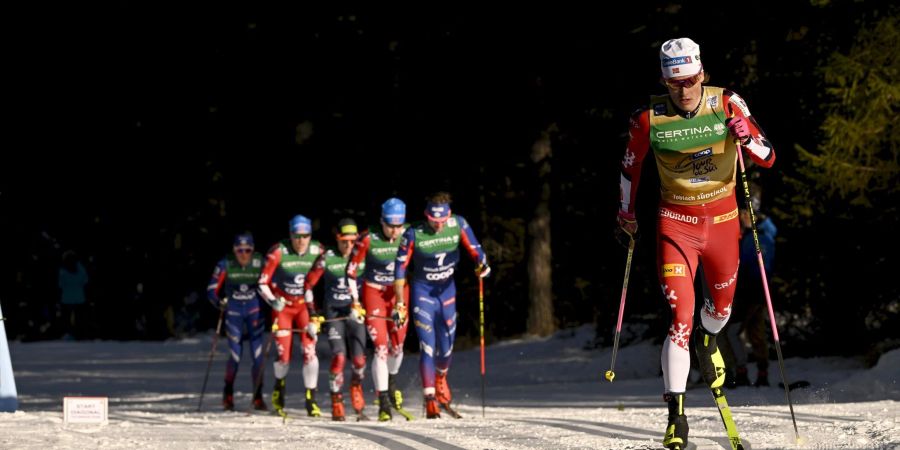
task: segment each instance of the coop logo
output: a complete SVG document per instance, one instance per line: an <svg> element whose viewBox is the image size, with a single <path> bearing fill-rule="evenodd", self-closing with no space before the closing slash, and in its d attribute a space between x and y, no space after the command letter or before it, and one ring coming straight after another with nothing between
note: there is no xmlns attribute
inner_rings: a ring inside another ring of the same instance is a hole
<svg viewBox="0 0 900 450"><path fill-rule="evenodd" d="M653 108L654 112L655 115L658 116L667 114L667 104L665 103L657 103L659 104L654 104ZM638 128L637 122L634 123L636 124L635 128Z"/></svg>
<svg viewBox="0 0 900 450"><path fill-rule="evenodd" d="M691 157L692 160L696 160L704 157L712 155L712 147L708 147L708 148L692 154Z"/></svg>
<svg viewBox="0 0 900 450"><path fill-rule="evenodd" d="M435 273L429 273L425 275L426 280L433 281L438 281L445 280L452 276L454 272L453 267L443 272Z"/></svg>
<svg viewBox="0 0 900 450"><path fill-rule="evenodd" d="M686 266L683 264L664 264L662 268L663 277L686 277Z"/></svg>
<svg viewBox="0 0 900 450"><path fill-rule="evenodd" d="M692 60L691 56L679 56L681 57L667 58L662 61L663 67L669 67L677 65L691 64Z"/></svg>
<svg viewBox="0 0 900 450"><path fill-rule="evenodd" d="M394 276L390 275L383 275L377 274L373 277L375 282L381 283L392 282L394 281Z"/></svg>

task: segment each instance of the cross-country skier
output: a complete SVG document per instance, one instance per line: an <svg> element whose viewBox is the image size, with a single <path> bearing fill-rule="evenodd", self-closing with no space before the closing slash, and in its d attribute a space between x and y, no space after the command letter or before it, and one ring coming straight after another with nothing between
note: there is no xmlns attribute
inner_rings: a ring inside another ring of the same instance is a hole
<svg viewBox="0 0 900 450"><path fill-rule="evenodd" d="M320 279L324 279L324 298L323 302L326 320L331 320L324 328L333 354L330 369L329 382L332 404L332 419L336 421L345 421L345 416L342 389L344 378L344 367L347 357L347 341L349 341L351 364L353 373L350 386L351 404L359 420L366 420L363 410L365 405L362 386L362 380L366 365L365 347L366 341L366 332L364 322L366 313L361 304L351 295L346 276L348 261L355 242L359 235L356 223L351 219L343 219L338 222L336 233L337 249L329 249L317 259L306 279L306 290L311 292Z"/></svg>
<svg viewBox="0 0 900 450"><path fill-rule="evenodd" d="M298 331L301 338L303 357L303 378L306 389L305 398L306 409L309 416L317 417L321 415L316 396L319 364L315 348L320 324L313 308L311 291L305 291L305 277L322 251L322 246L311 238L312 227L309 219L301 215L297 215L289 221L290 238L276 244L269 250L263 270L259 280L259 289L265 300L269 302L273 309L275 341L279 358L274 363L275 384L272 396L272 404L277 413L284 416L285 394L285 378L288 372L291 353L293 331Z"/></svg>
<svg viewBox="0 0 900 450"><path fill-rule="evenodd" d="M396 380L403 358L403 350L408 324L399 325L392 320L386 320L381 317L393 317L395 306L394 273L395 263L402 233L406 230L405 219L406 207L403 201L396 198L390 198L382 205L381 224L371 227L360 236L353 250L350 263L347 267L347 275L354 301L358 301L358 274L362 277L362 300L364 308L373 316L366 319L366 325L375 348L372 370L372 375L379 401L379 421L387 421L392 419L391 406L402 412L402 392L397 388ZM405 285L403 298L408 298L409 287ZM365 271L361 270L364 263Z"/></svg>
<svg viewBox="0 0 900 450"><path fill-rule="evenodd" d="M668 94L651 97L649 104L631 116L627 148L621 164L620 207L616 236L624 246L636 235L635 200L643 161L652 148L660 178L661 198L658 213L657 248L658 279L672 313L672 322L661 355L666 399L670 411L663 445L671 448L684 448L687 444L688 426L683 407L690 362L688 348L693 329L694 279L698 264L702 264L712 299L706 302L694 335L695 349L705 381L714 389L724 384L725 367L715 339L730 315L738 268L740 227L735 195L737 139L755 163L770 168L775 159L775 152L741 97L726 89L704 85L707 75L700 60L699 46L688 37L665 41L660 52L662 79Z"/></svg>
<svg viewBox="0 0 900 450"><path fill-rule="evenodd" d="M486 256L464 217L450 213L451 196L445 192L439 192L427 198L425 214L427 220L413 225L404 232L396 260L395 273L395 291L398 299L394 314L400 324L406 321L406 298L403 294L409 265L413 266L410 294L413 308L413 320L420 342L420 367L427 418L440 418L439 405L458 418L450 404L452 397L450 388L447 381L456 329L456 289L453 276L459 259L459 248L461 244L476 263L476 275L486 277L490 272Z"/></svg>
<svg viewBox="0 0 900 450"><path fill-rule="evenodd" d="M238 370L243 348L242 341L245 326L250 338L250 353L253 359L252 368L252 385L256 385L253 401L253 407L258 410L266 410L266 406L262 398L262 383L257 384L263 362L262 345L263 329L265 322L260 313L260 304L256 284L262 269L262 255L254 251L253 235L248 232L237 235L234 240L233 253L219 261L215 268L207 288L208 299L217 307L225 310L225 323L230 355L226 365L223 407L227 410L234 410L234 382Z"/></svg>

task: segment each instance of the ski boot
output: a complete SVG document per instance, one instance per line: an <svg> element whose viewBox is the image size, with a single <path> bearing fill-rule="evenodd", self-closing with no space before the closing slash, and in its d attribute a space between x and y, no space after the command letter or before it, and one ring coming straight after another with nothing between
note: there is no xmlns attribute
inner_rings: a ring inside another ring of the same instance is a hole
<svg viewBox="0 0 900 450"><path fill-rule="evenodd" d="M424 400L425 404L426 416L427 419L433 419L440 418L440 409L437 401L434 395L427 395Z"/></svg>
<svg viewBox="0 0 900 450"><path fill-rule="evenodd" d="M755 387L766 387L770 386L768 379L768 373L766 369L758 370L756 382L754 384Z"/></svg>
<svg viewBox="0 0 900 450"><path fill-rule="evenodd" d="M379 401L378 399L379 406L378 421L384 422L392 420L391 405L391 399L388 392L379 392Z"/></svg>
<svg viewBox="0 0 900 450"><path fill-rule="evenodd" d="M263 400L262 395L262 384L257 389L254 395L252 406L254 410L263 411L268 411L267 407Z"/></svg>
<svg viewBox="0 0 900 450"><path fill-rule="evenodd" d="M668 393L663 396L668 405L668 423L663 441L663 445L670 450L683 450L687 448L689 426L683 409L684 397L684 393Z"/></svg>
<svg viewBox="0 0 900 450"><path fill-rule="evenodd" d="M350 388L351 400L352 407L358 416L363 416L364 406L365 408L365 403L362 385L361 384L361 380L355 379L351 382Z"/></svg>
<svg viewBox="0 0 900 450"><path fill-rule="evenodd" d="M451 406L452 396L447 380L447 376L446 372L442 374L437 372L435 380L436 398L440 406L454 418L459 419L463 417Z"/></svg>
<svg viewBox="0 0 900 450"><path fill-rule="evenodd" d="M452 400L452 394L447 381L447 372L443 373L437 373L435 379L435 387L436 391L435 396L439 404L444 405L449 405Z"/></svg>
<svg viewBox="0 0 900 450"><path fill-rule="evenodd" d="M316 389L308 389L307 387L306 392L305 406L309 417L321 417L321 412L316 399Z"/></svg>
<svg viewBox="0 0 900 450"><path fill-rule="evenodd" d="M694 347L697 358L700 371L704 380L711 389L716 389L724 386L726 377L726 370L724 361L716 343L716 335L708 333L700 325L695 330L694 337L695 343Z"/></svg>
<svg viewBox="0 0 900 450"><path fill-rule="evenodd" d="M396 386L396 382L395 375L389 375L389 383L388 391L390 400L390 404L396 409L402 409L403 405L403 397L401 392Z"/></svg>
<svg viewBox="0 0 900 450"><path fill-rule="evenodd" d="M332 421L345 421L345 414L342 393L338 392L334 392L331 394L332 408Z"/></svg>
<svg viewBox="0 0 900 450"><path fill-rule="evenodd" d="M229 411L234 411L233 384L226 383L224 388L223 399L223 406L224 410Z"/></svg>
<svg viewBox="0 0 900 450"><path fill-rule="evenodd" d="M272 394L272 403L274 411L280 415L284 416L285 396L285 390L286 380L283 378L275 381Z"/></svg>

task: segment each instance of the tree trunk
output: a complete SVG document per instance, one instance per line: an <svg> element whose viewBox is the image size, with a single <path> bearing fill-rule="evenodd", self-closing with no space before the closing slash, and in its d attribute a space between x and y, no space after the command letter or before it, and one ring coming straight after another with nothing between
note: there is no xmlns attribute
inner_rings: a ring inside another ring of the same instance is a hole
<svg viewBox="0 0 900 450"><path fill-rule="evenodd" d="M555 125L550 125L533 144L531 158L536 168L539 187L534 215L528 226L530 241L528 261L529 290L530 304L527 328L529 334L546 336L556 331L556 323L554 315L552 288L552 264L550 214L550 174L551 168L550 159L552 155L550 132L555 129Z"/></svg>

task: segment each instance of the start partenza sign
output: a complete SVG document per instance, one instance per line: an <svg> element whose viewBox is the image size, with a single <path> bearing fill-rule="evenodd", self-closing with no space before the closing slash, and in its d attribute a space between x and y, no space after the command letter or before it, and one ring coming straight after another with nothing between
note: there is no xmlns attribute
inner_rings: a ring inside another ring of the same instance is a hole
<svg viewBox="0 0 900 450"><path fill-rule="evenodd" d="M72 423L87 424L106 424L108 421L108 397L64 397L64 423L68 424Z"/></svg>

